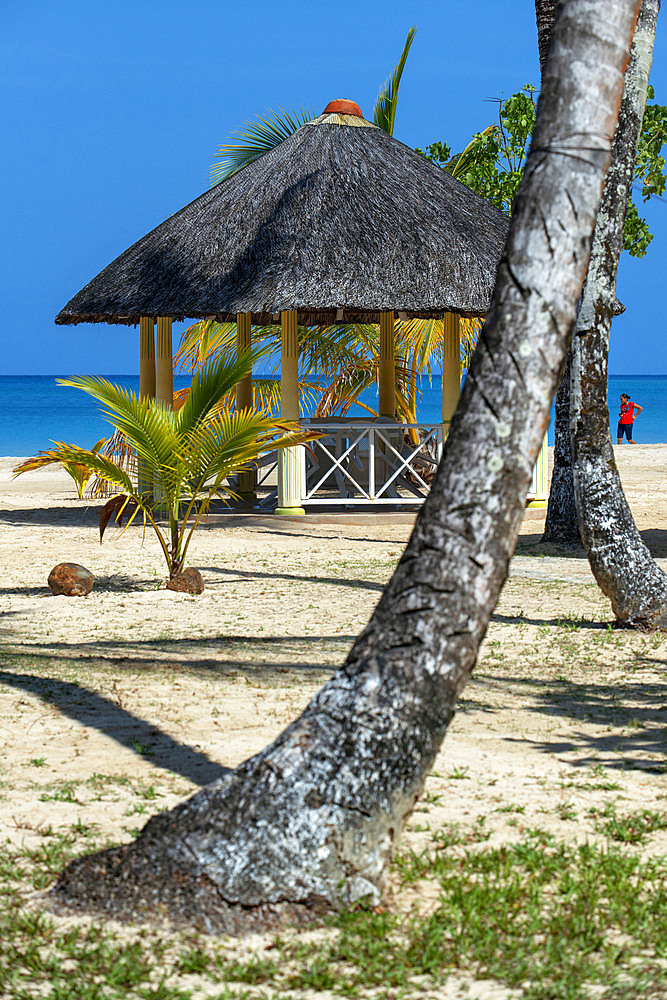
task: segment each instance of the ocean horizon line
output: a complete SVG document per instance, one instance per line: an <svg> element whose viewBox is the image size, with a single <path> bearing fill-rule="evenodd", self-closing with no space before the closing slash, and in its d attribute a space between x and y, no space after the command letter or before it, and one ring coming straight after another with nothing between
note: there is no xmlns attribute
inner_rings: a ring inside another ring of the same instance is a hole
<svg viewBox="0 0 667 1000"><path fill-rule="evenodd" d="M5 390L5 404L0 421L0 456L30 456L51 445L53 440L66 440L87 446L110 435L109 423L96 401L87 394L58 384L58 380L66 380L72 376L49 374L5 375L0 377L0 384ZM642 409L637 423L635 437L638 443L667 443L667 376L649 374L634 376L609 374L607 382L610 429L615 433L618 408L618 395L623 392L628 393ZM441 420L442 400L440 372L420 380L417 402L417 421L424 423L437 423ZM107 373L96 376L138 392L140 376ZM377 409L377 384L372 384L361 395L361 403ZM174 389L186 388L192 379L189 373L174 376ZM362 410L354 404L348 415L353 418L361 415ZM304 416L312 412L311 405L304 399ZM549 438L553 442L553 405Z"/></svg>

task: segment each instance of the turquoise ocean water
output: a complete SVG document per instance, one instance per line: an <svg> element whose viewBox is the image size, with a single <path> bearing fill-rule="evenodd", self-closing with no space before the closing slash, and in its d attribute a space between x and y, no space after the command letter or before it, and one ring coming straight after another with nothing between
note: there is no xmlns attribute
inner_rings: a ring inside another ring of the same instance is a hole
<svg viewBox="0 0 667 1000"><path fill-rule="evenodd" d="M109 434L109 427L94 401L81 391L57 385L55 376L0 376L0 388L3 404L0 414L0 456L28 456L48 447L56 439L87 447ZM634 436L637 443L667 443L667 376L646 375L642 376L610 376L609 389L612 431L615 436L619 394L626 391L633 400L646 408L635 424ZM431 385L423 382L418 417L424 422L439 421L441 409L441 379L436 377ZM138 377L118 375L108 379L138 391ZM188 378L176 378L175 387L180 388L188 384ZM373 392L365 397L373 405ZM554 437L550 429L550 444Z"/></svg>

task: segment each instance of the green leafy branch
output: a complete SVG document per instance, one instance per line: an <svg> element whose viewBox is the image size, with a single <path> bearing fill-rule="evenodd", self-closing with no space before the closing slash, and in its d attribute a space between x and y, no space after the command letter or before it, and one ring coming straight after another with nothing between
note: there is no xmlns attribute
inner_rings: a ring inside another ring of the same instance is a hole
<svg viewBox="0 0 667 1000"><path fill-rule="evenodd" d="M468 145L459 153L452 155L450 146L446 142L437 141L417 151L492 203L507 215L511 214L513 202L522 176L529 144L534 127L536 107L534 86L528 84L506 100L498 99L499 112L498 122L475 134ZM653 196L661 196L667 184L667 178L662 150L667 140L667 107L650 103L646 106L635 163L634 184L641 188L642 201L647 202ZM623 247L632 257L644 257L653 238L646 219L641 216L631 194L628 205L623 234ZM655 99L654 88L648 86L648 101Z"/></svg>

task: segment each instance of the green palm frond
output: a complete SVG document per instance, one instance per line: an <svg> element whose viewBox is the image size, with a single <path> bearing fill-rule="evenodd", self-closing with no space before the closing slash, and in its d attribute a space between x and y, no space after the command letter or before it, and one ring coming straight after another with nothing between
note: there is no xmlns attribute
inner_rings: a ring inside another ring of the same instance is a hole
<svg viewBox="0 0 667 1000"><path fill-rule="evenodd" d="M345 416L353 404L358 406L377 417L377 411L370 406L360 401L359 397L363 391L377 384L379 364L377 352L374 356L361 358L339 372L322 393L322 397L313 417L322 418L336 415ZM407 403L407 392L409 387L410 369L397 357L395 368L397 398Z"/></svg>
<svg viewBox="0 0 667 1000"><path fill-rule="evenodd" d="M51 457L50 461L65 464L75 464L84 466L100 478L109 483L117 490L123 492L128 492L134 489L129 475L114 462L98 452L59 441L54 443L54 448L47 453ZM32 458L14 470L14 477L39 466ZM46 461L40 464L50 464Z"/></svg>
<svg viewBox="0 0 667 1000"><path fill-rule="evenodd" d="M339 327L340 333L347 350L362 357L372 357L379 353L380 334L378 324L356 323Z"/></svg>
<svg viewBox="0 0 667 1000"><path fill-rule="evenodd" d="M182 334L180 347L174 357L174 370L183 373L195 373L205 365L222 360L231 365L237 361L237 328L235 323L219 323L215 321L200 321L189 328ZM253 358L254 362L261 360L266 368L267 364L277 369L280 356L280 326L274 325L253 325L251 331Z"/></svg>
<svg viewBox="0 0 667 1000"><path fill-rule="evenodd" d="M253 377L254 412L276 419L280 419L280 412L281 386L279 378L271 377ZM323 390L322 384L300 379L299 384L299 395L302 413L305 414L319 397ZM220 398L217 405L219 409L226 408L231 410L235 408L236 395L234 386L224 393ZM174 404L177 411L183 408L190 394L190 386L174 392ZM119 438L125 440L123 435L117 432Z"/></svg>
<svg viewBox="0 0 667 1000"><path fill-rule="evenodd" d="M302 443L316 436L315 432L302 431L298 424L283 422L246 410L238 411L224 409L217 414L215 419L201 423L184 437L182 448L179 458L188 468L188 477L210 490L218 490L222 480L251 464L262 451L272 450L284 443L295 444Z"/></svg>
<svg viewBox="0 0 667 1000"><path fill-rule="evenodd" d="M106 457L111 459L131 476L136 476L137 468L136 456L124 433L115 428L113 434L105 442L102 452ZM93 498L109 497L113 491L108 484L96 477L89 486L89 496Z"/></svg>
<svg viewBox="0 0 667 1000"><path fill-rule="evenodd" d="M472 358L483 323L483 318L464 318L460 320L461 340L461 370L463 371L469 368Z"/></svg>
<svg viewBox="0 0 667 1000"><path fill-rule="evenodd" d="M339 372L336 378L332 380L323 393L314 415L315 418L324 418L336 415L345 416L353 404L358 405L374 416L378 415L377 411L359 401L359 397L362 392L375 384L376 380L376 366L371 360L367 360L351 365Z"/></svg>
<svg viewBox="0 0 667 1000"><path fill-rule="evenodd" d="M256 412L271 416L278 416L280 409L280 381L276 378L264 377L262 378L253 378L254 408Z"/></svg>
<svg viewBox="0 0 667 1000"><path fill-rule="evenodd" d="M366 350L357 325L346 325L311 327L300 327L298 337L299 364L301 373L304 378L312 376L328 381L340 371L362 358Z"/></svg>
<svg viewBox="0 0 667 1000"><path fill-rule="evenodd" d="M57 443L55 448L42 451L35 456L27 459L14 468L13 473L14 478L22 473L39 469L52 464L60 464L74 481L79 499L83 499L85 488L95 472L88 466L90 465L64 460L60 448L61 443ZM97 454L108 441L102 438L91 449L91 454Z"/></svg>
<svg viewBox="0 0 667 1000"><path fill-rule="evenodd" d="M348 324L343 326L299 327L299 364L301 375L300 386L302 406L307 410L322 392L322 381L330 381L340 371L352 365L369 352L369 344L377 345L378 337L377 329L371 325ZM206 321L195 324L184 332L179 350L175 357L175 367L180 364L181 371L197 371L202 367L215 361L223 361L230 366L236 362L236 325ZM260 359L267 374L253 380L256 410L279 415L280 385L278 377L280 365L280 327L274 324L252 326L253 361ZM222 399L224 405L233 406L233 398ZM187 390L181 390L181 394L187 399Z"/></svg>
<svg viewBox="0 0 667 1000"><path fill-rule="evenodd" d="M127 437L138 457L153 466L162 466L167 470L170 466L170 460L178 444L176 429L176 414L156 404L152 400L139 398L130 390L115 385L102 378L57 379L58 384L79 388L102 404L105 417Z"/></svg>
<svg viewBox="0 0 667 1000"><path fill-rule="evenodd" d="M439 320L414 318L400 324L397 334L397 350L406 358L406 362L416 370L430 372L432 364L441 358L444 329L443 321Z"/></svg>
<svg viewBox="0 0 667 1000"><path fill-rule="evenodd" d="M59 384L80 388L99 402L117 430L114 436L123 441L122 454L134 453L133 474L99 450L104 442L98 442L91 451L63 442L18 466L16 475L56 462L94 476L113 494L100 515L101 534L113 513L131 509L130 524L139 510L154 530L172 576L182 571L191 536L216 491L233 495L230 486L222 482L255 462L262 451L300 444L319 436L314 431L302 431L298 423L288 423L263 412L233 409L233 395L236 384L249 371L256 356L254 351L231 363L222 357L198 370L185 400L178 411L167 410L157 400L138 398L134 393L100 378L62 379ZM320 391L320 387L307 385L309 389Z"/></svg>
<svg viewBox="0 0 667 1000"><path fill-rule="evenodd" d="M409 29L404 47L400 58L392 73L378 94L373 113L373 121L375 125L382 129L390 135L393 133L397 102L399 87L406 60L416 33L416 26Z"/></svg>
<svg viewBox="0 0 667 1000"><path fill-rule="evenodd" d="M211 320L197 322L183 332L179 348L174 357L174 370L179 369L183 372L192 372L213 359L226 353L230 353L236 349L236 323L221 323Z"/></svg>
<svg viewBox="0 0 667 1000"><path fill-rule="evenodd" d="M234 391L237 384L252 370L252 366L258 355L257 351L252 351L229 364L225 358L221 358L200 368L194 376L185 402L178 412L177 424L179 435L185 435L199 423L206 421L215 410L224 406L224 400Z"/></svg>
<svg viewBox="0 0 667 1000"><path fill-rule="evenodd" d="M202 367L214 361L224 359L230 364L235 363L237 352L236 323L220 323L210 320L195 323L182 333L180 346L174 357L174 370L187 373L196 372ZM252 330L253 360L273 360L273 355L280 350L280 327L274 326L253 325Z"/></svg>
<svg viewBox="0 0 667 1000"><path fill-rule="evenodd" d="M232 136L235 141L221 146L218 151L219 158L211 167L211 181L213 185L220 183L277 146L302 126L315 118L317 113L311 108L297 108L290 111L283 109L268 111L266 115L241 126Z"/></svg>
<svg viewBox="0 0 667 1000"><path fill-rule="evenodd" d="M497 131L497 126L491 125L484 129L479 133L474 136L463 150L453 155L448 162L443 165L445 170L449 173L456 179L463 179L472 167L476 166L479 155L480 140L488 137Z"/></svg>
<svg viewBox="0 0 667 1000"><path fill-rule="evenodd" d="M266 377L253 379L254 403L254 411L275 420L280 420L281 385L279 378ZM303 379L299 381L298 386L301 414L306 415L323 391L322 384Z"/></svg>

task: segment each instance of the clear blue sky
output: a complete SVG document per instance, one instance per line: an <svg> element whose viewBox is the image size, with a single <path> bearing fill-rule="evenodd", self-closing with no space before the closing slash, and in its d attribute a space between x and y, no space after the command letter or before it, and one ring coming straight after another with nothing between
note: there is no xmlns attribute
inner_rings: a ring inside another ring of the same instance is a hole
<svg viewBox="0 0 667 1000"><path fill-rule="evenodd" d="M484 101L539 81L534 8L531 0L479 0L473 5L454 0L425 0L396 4L382 0L322 2L297 0L240 2L220 0L4 0L0 5L0 81L5 132L0 170L4 200L0 266L3 332L0 374L92 374L135 373L138 369L138 331L111 325L54 326L53 317L68 299L130 244L207 188L209 168L217 146L225 141L236 126L268 108L304 104L320 109L333 97L355 99L369 118L378 89L399 56L410 24L419 28L401 84L395 136L412 147L443 138L457 149L494 117L494 106ZM656 237L644 261L623 260L617 292L628 312L614 323L610 371L617 374L667 374L667 340L664 334L664 263L667 244L667 203L651 203L647 212ZM665 30L658 31L652 78L659 102L667 103Z"/></svg>

